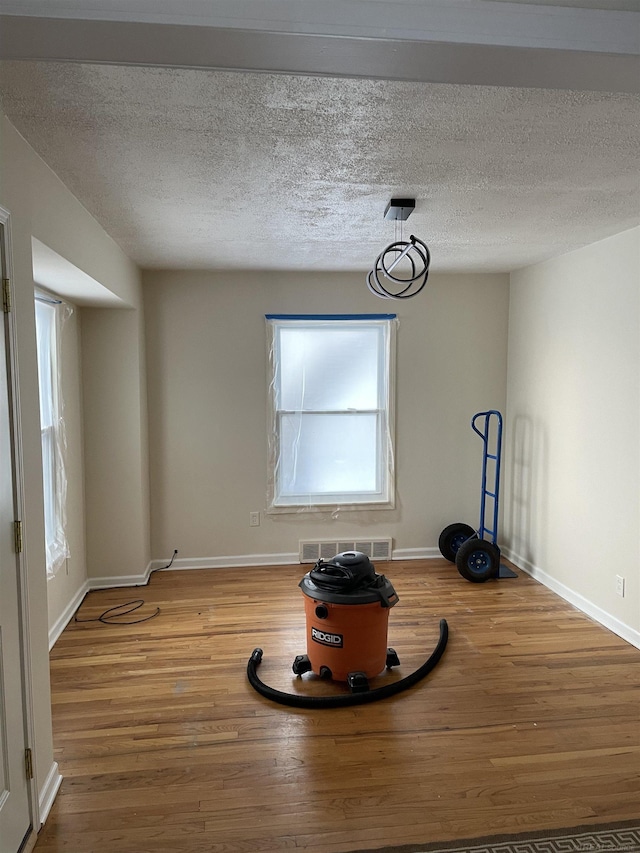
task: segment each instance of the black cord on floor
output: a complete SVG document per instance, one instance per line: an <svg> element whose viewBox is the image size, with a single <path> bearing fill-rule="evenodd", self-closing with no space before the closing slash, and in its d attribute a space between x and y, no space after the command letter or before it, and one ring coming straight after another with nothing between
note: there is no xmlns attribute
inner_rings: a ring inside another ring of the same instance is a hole
<svg viewBox="0 0 640 853"><path fill-rule="evenodd" d="M139 599L110 607L102 613L99 617L86 619L79 619L76 614L74 621L79 623L96 622L101 622L105 624L114 624L127 625L136 624L147 621L156 616L160 613L160 608L157 606L155 612L149 616L139 619L123 621L117 621L118 617L126 616L142 607L145 603L143 599Z"/></svg>
<svg viewBox="0 0 640 853"><path fill-rule="evenodd" d="M160 614L160 608L157 606L155 612L150 615L140 619L121 621L121 618L130 614L141 608L145 603L143 599L138 599L134 600L110 607L96 618L83 619L79 619L77 613L84 602L84 598L74 616L74 621L79 623L100 622L104 624L127 625L138 624L149 620ZM179 550L175 549L170 561L166 566L162 566L152 570L144 585L148 585L152 574L157 571L170 568Z"/></svg>

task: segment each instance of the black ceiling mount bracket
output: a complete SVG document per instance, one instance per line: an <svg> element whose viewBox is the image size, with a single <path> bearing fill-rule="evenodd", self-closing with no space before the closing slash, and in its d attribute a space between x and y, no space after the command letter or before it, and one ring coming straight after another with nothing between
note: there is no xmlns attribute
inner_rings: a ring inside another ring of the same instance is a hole
<svg viewBox="0 0 640 853"><path fill-rule="evenodd" d="M392 220L407 220L415 207L415 199L411 198L392 198L385 209L384 218Z"/></svg>

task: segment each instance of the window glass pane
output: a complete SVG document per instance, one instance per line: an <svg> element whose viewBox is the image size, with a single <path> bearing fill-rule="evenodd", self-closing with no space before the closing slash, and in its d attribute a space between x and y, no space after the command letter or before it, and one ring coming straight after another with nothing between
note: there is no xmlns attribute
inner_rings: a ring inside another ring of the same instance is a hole
<svg viewBox="0 0 640 853"><path fill-rule="evenodd" d="M285 414L281 418L280 494L284 496L305 495L333 495L359 493L377 493L379 488L378 477L378 416L374 414L309 414L293 415Z"/></svg>
<svg viewBox="0 0 640 853"><path fill-rule="evenodd" d="M380 405L379 373L383 330L378 326L350 326L346 322L343 329L324 326L305 328L281 328L279 341L280 393L278 407L285 410L330 411L350 409L363 410L377 409Z"/></svg>
<svg viewBox="0 0 640 853"><path fill-rule="evenodd" d="M42 451L44 498L45 541L48 553L51 548L55 538L56 523L55 514L55 455L54 446L55 436L53 427L42 430Z"/></svg>
<svg viewBox="0 0 640 853"><path fill-rule="evenodd" d="M55 330L55 308L37 300L35 302L37 345L38 375L39 383L41 426L43 428L53 425L54 419L54 406L52 358Z"/></svg>

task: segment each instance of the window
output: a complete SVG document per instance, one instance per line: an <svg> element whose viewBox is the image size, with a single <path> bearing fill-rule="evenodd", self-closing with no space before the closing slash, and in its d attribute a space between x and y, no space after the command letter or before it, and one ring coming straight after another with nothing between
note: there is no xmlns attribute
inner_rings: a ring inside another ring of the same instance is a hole
<svg viewBox="0 0 640 853"><path fill-rule="evenodd" d="M61 408L62 399L59 390L59 336L60 314L63 307L58 301L37 293L35 304L39 387L43 472L45 537L47 576L52 578L68 556L68 550L65 532L65 516L66 482L63 453L64 443L64 427Z"/></svg>
<svg viewBox="0 0 640 853"><path fill-rule="evenodd" d="M270 460L270 509L277 512L305 508L324 509L339 506L388 508L393 506L394 494L391 387L392 359L395 336L395 315L317 316L268 316L271 376L270 381L271 431Z"/></svg>

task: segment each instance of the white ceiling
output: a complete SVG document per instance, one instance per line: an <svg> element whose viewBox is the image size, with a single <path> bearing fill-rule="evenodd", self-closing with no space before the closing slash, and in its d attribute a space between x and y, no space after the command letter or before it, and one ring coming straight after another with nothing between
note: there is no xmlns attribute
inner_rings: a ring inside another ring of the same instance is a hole
<svg viewBox="0 0 640 853"><path fill-rule="evenodd" d="M593 11L604 3L579 2L589 10L548 9L549 3L522 6L500 0L464 0L465 7L487 8L496 24L473 45L477 62L465 68L450 61L466 54L468 20L445 17L461 0L366 0L366 9L440 12L438 33L421 32L420 39L387 38L375 18L367 21L377 37L341 39L329 31L329 22L281 21L282 30L297 31L279 43L278 68L271 65L273 19L250 17L257 7L235 0L236 42L230 40L229 20L207 19L207 31L190 22L190 56L198 56L197 34L223 34L236 51L250 44L262 52L258 72L242 57L214 67L175 67L162 52L160 23L147 21L125 32L115 48L132 52L106 65L104 30L53 28L48 21L48 50L68 50L72 63L46 52L20 53L20 30L0 46L0 56L16 57L0 63L0 92L7 117L128 254L144 268L368 269L395 229L382 215L392 195L416 196L418 206L405 228L430 244L434 271L504 271L530 264L630 228L640 221L640 98L631 80L638 56L626 34L640 21L635 2L605 3L631 12ZM91 26L100 26L119 4L48 0L47 11L94 18ZM537 23L538 30L522 28L517 47L507 42L519 19L497 14L507 6ZM603 91L583 90L578 72L585 61L607 82ZM134 48L142 43L151 31L158 59L136 64ZM39 13L43 4L0 1L0 13ZM186 47L185 29L172 30L171 52ZM328 58L336 63L339 77L309 65ZM273 14L292 9L291 0L273 0ZM127 5L141 15L150 5L140 0ZM202 13L203 6L194 0L179 10ZM558 88L530 84L553 79L558 78ZM167 16L175 3L154 4ZM561 48L550 46L565 27ZM24 43L38 44L30 29ZM505 85L492 82L498 68ZM536 76L522 84L523 72Z"/></svg>

